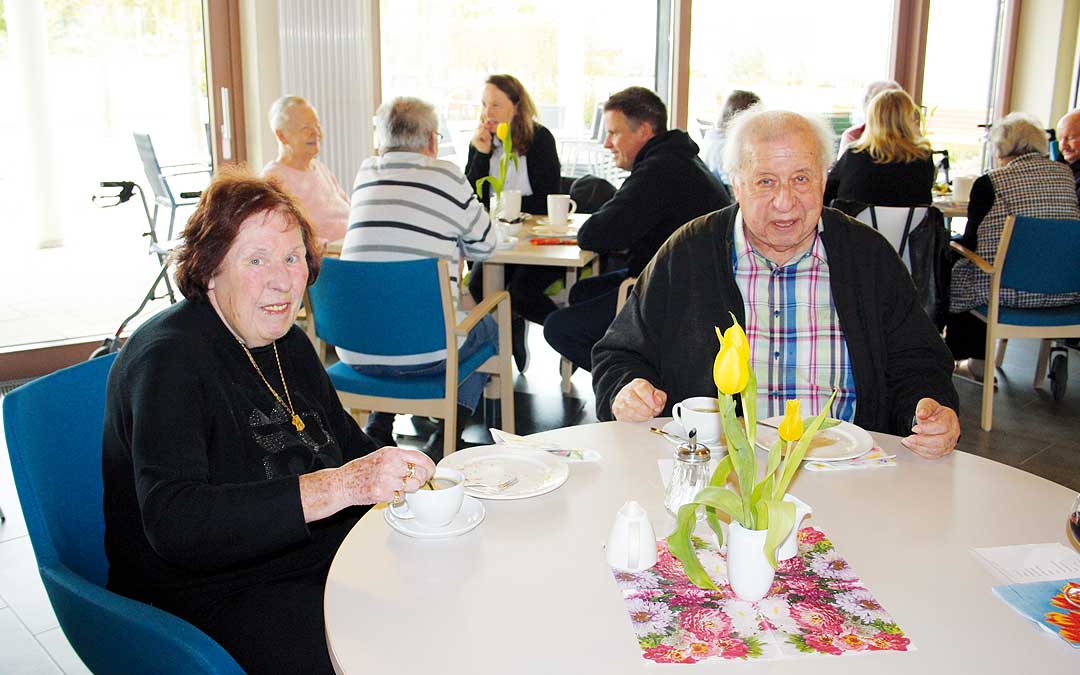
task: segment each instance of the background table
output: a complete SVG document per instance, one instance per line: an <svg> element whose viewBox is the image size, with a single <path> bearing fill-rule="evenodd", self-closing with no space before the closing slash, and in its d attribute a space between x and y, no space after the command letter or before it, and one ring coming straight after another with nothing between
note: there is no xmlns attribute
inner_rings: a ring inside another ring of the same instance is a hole
<svg viewBox="0 0 1080 675"><path fill-rule="evenodd" d="M495 254L483 262L484 269L483 290L485 297L494 292L505 289L505 264L565 267L567 271L565 286L567 291L576 282L578 270L594 262L599 260L594 252L582 250L576 244L535 246L529 243L532 230L538 226L538 217L530 216L523 224L516 243L512 248L496 250ZM570 223L576 230L588 219L590 214L575 214L570 216ZM556 238L560 235L541 235ZM594 274L600 271L594 267Z"/></svg>
<svg viewBox="0 0 1080 675"><path fill-rule="evenodd" d="M620 505L633 498L645 506L660 537L673 523L662 507L663 489L656 459L670 457L673 446L641 424L603 423L544 432L541 437L601 451L602 463L572 464L569 482L548 495L517 501L485 501L487 519L471 533L449 540L419 541L398 534L384 522L382 508L371 510L346 538L332 566L326 586L325 609L328 643L340 673L655 673L658 666L643 659L620 592L605 561L602 547ZM1080 672L1080 652L1027 622L992 594L990 586L1001 583L976 560L972 547L1067 541L1065 517L1075 496L1069 489L1005 465L961 452L939 461L922 460L899 445L898 438L874 433L878 445L898 454L898 467L857 472L799 473L790 491L815 508L807 523L822 530L918 648L912 653L883 652L758 663L714 662L683 668L696 673L991 673Z"/></svg>

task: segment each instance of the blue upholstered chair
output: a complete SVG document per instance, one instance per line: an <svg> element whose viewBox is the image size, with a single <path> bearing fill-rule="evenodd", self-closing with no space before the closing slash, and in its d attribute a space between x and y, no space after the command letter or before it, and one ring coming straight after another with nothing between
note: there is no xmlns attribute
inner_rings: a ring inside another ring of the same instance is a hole
<svg viewBox="0 0 1080 675"><path fill-rule="evenodd" d="M492 374L497 383L501 405L502 429L514 432L514 406L511 364L510 309L509 294L503 290L483 300L458 324L451 295L448 262L432 258L393 262L344 261L330 257L324 258L318 280L308 291L315 333L323 341L350 351L393 357L447 350L446 374L424 377L379 377L360 374L340 361L327 369L344 407L352 411L372 411L429 416L445 420L445 429L456 429L457 385L475 371ZM499 352L488 346L459 363L456 337L465 336L482 317L495 310L499 328ZM444 433L444 457L454 451L456 433Z"/></svg>
<svg viewBox="0 0 1080 675"><path fill-rule="evenodd" d="M96 673L244 673L223 648L189 623L154 607L105 590L108 565L104 550L103 493L101 455L106 379L116 354L111 354L53 373L22 386L3 397L4 426L15 482L41 577L64 634L86 665Z"/></svg>
<svg viewBox="0 0 1080 675"><path fill-rule="evenodd" d="M1057 220L1009 216L1006 221L993 264L955 242L953 248L975 263L980 270L991 275L989 303L971 311L987 323L986 354L994 354L995 340L1013 338L1037 338L1045 340L1037 368L1034 385L1039 386L1046 370L1047 340L1080 337L1080 304L1050 308L1013 308L1000 306L1000 289L1007 288L1046 294L1080 292L1080 220ZM992 421L993 386L983 386L981 428L990 432Z"/></svg>

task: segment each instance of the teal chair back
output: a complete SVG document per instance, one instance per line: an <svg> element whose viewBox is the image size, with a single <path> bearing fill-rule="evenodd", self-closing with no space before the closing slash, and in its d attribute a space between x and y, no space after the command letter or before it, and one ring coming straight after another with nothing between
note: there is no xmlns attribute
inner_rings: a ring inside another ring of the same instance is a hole
<svg viewBox="0 0 1080 675"><path fill-rule="evenodd" d="M1001 287L1046 294L1080 292L1080 220L1059 220L1017 216L1008 245L1002 270Z"/></svg>
<svg viewBox="0 0 1080 675"><path fill-rule="evenodd" d="M169 613L108 591L105 587L108 569L104 546L103 486L101 456L107 374L117 354L110 354L31 381L3 397L4 426L16 487L44 586L59 622L73 648L92 671L103 673L240 673L244 672L221 646L193 626Z"/></svg>

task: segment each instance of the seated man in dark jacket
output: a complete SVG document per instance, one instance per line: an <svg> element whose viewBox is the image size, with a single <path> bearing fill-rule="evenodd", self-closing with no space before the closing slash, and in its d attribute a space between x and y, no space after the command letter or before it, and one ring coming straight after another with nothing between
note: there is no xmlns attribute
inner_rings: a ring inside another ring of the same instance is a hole
<svg viewBox="0 0 1080 675"><path fill-rule="evenodd" d="M889 243L873 229L822 205L824 175L830 160L833 135L824 125L791 112L754 110L734 120L724 165L733 178L737 204L689 223L667 241L642 273L631 297L593 352L597 416L602 420L642 421L669 411L673 403L694 396L716 394L711 368L719 346L712 327L728 328L731 312L746 329L758 385L758 411L762 418L783 413L785 400L800 398L808 415L822 410L834 388L838 392L830 414L870 430L906 436L901 443L923 456L938 457L953 451L959 435L958 396L951 382L951 355L918 302L910 276Z"/></svg>
<svg viewBox="0 0 1080 675"><path fill-rule="evenodd" d="M602 253L627 252L627 267L579 282L570 291L570 305L549 315L544 324L545 339L558 351L583 370L591 370L591 350L607 329L615 315L618 286L629 276L637 276L667 238L679 227L694 218L731 204L727 191L698 157L699 148L686 132L678 129L666 130L666 106L654 92L641 87L631 87L611 96L603 107L607 133L604 146L612 152L616 166L632 172L613 197L580 227L577 244L583 249Z"/></svg>
<svg viewBox="0 0 1080 675"><path fill-rule="evenodd" d="M1062 158L1071 168L1075 181L1078 198L1080 198L1080 108L1071 111L1062 117L1057 124L1057 137Z"/></svg>

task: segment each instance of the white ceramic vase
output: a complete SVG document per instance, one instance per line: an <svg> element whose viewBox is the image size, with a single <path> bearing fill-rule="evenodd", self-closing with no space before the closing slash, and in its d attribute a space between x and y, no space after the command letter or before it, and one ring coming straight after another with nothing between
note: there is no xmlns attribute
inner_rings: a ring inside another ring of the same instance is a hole
<svg viewBox="0 0 1080 675"><path fill-rule="evenodd" d="M789 559L798 554L798 531L804 518L812 513L812 507L789 493L783 497L783 501L793 503L796 507L796 512L794 524L791 531L777 549L777 562Z"/></svg>
<svg viewBox="0 0 1080 675"><path fill-rule="evenodd" d="M757 601L766 596L773 582L775 571L766 558L764 552L767 530L751 530L744 528L736 522L731 522L728 529L727 550L727 566L729 582L736 595L743 601Z"/></svg>

